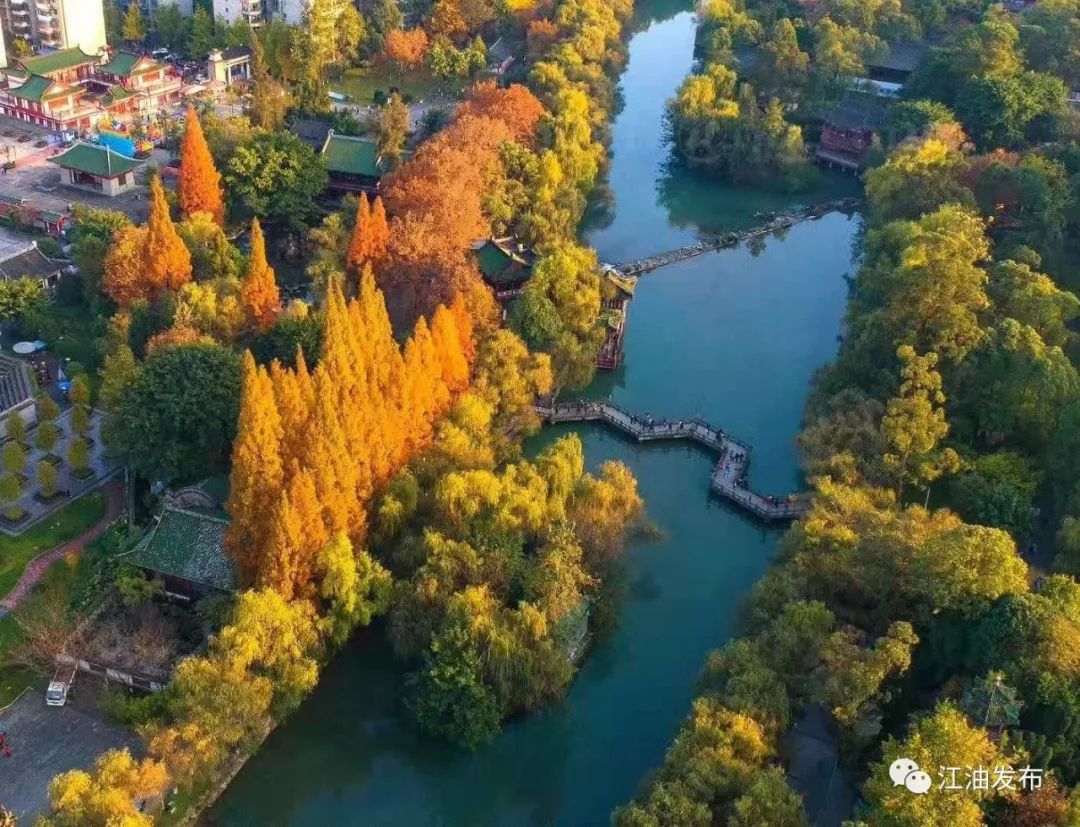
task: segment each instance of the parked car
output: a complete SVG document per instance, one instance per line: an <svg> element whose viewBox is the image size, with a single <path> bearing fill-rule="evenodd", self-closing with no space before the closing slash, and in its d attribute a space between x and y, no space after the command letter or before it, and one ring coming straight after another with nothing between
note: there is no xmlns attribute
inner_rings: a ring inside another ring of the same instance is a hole
<svg viewBox="0 0 1080 827"><path fill-rule="evenodd" d="M61 707L65 705L76 674L76 666L59 666L48 686L46 693L46 705Z"/></svg>
<svg viewBox="0 0 1080 827"><path fill-rule="evenodd" d="M27 133L23 133L18 136L17 140L19 143L23 143L27 142L31 140L31 136Z"/></svg>

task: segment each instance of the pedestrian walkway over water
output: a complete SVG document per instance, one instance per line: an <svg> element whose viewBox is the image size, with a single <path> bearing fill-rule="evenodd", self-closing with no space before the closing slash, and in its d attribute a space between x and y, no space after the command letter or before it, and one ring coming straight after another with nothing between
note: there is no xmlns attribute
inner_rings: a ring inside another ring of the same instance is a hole
<svg viewBox="0 0 1080 827"><path fill-rule="evenodd" d="M715 238L701 241L680 248L630 262L614 265L614 269L620 274L625 276L642 274L683 260L721 249L733 247L745 241L774 232L785 230L805 221L814 220L833 212L852 212L858 208L859 198L846 198L840 200L820 203L791 212L777 214L773 213L756 215L763 221L756 226L739 232L731 232Z"/></svg>
<svg viewBox="0 0 1080 827"><path fill-rule="evenodd" d="M672 420L638 416L608 402L583 400L575 402L558 403L541 400L534 408L547 423L600 421L642 442L657 440L686 440L695 442L719 454L720 458L711 476L711 489L719 496L766 521L783 521L797 518L809 510L811 503L806 495L795 494L780 497L763 495L750 490L746 484L745 476L752 448L705 421L696 418Z"/></svg>

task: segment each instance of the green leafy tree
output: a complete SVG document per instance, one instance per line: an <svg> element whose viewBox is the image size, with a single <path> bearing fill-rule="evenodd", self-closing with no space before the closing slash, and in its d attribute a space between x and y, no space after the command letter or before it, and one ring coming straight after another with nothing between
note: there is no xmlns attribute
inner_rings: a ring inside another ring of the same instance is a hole
<svg viewBox="0 0 1080 827"><path fill-rule="evenodd" d="M421 670L412 680L407 704L419 725L429 733L473 749L491 739L497 732L505 713L495 692L484 680L479 648L466 627L455 622L433 638Z"/></svg>
<svg viewBox="0 0 1080 827"><path fill-rule="evenodd" d="M154 29L157 40L171 50L178 51L186 48L188 33L188 23L177 4L163 4L157 10L154 17Z"/></svg>
<svg viewBox="0 0 1080 827"><path fill-rule="evenodd" d="M57 471L54 465L46 460L42 460L37 463L36 470L37 479L41 495L47 498L53 497L57 491Z"/></svg>
<svg viewBox="0 0 1080 827"><path fill-rule="evenodd" d="M986 150L1002 147L1012 148L1035 142L1053 140L1058 136L1061 120L1067 112L1068 91L1061 80L1050 75L1030 71L1019 75L977 77L967 84L955 104L956 112L979 148Z"/></svg>
<svg viewBox="0 0 1080 827"><path fill-rule="evenodd" d="M5 430L6 436L10 439L25 444L27 440L27 436L28 428L25 420L17 414L11 414L6 418Z"/></svg>
<svg viewBox="0 0 1080 827"><path fill-rule="evenodd" d="M258 132L238 145L228 164L223 177L235 215L255 215L266 223L277 222L294 231L301 231L317 214L315 199L325 187L327 174L323 159L293 134L284 132Z"/></svg>
<svg viewBox="0 0 1080 827"><path fill-rule="evenodd" d="M236 429L240 390L240 363L236 353L219 345L195 344L160 349L150 354L134 382L122 395L116 430L116 443L138 472L151 479L189 480L222 470Z"/></svg>
<svg viewBox="0 0 1080 827"><path fill-rule="evenodd" d="M21 497L21 486L19 478L14 473L5 473L0 478L0 502L10 504L3 514L11 519L17 519L22 516L23 510L14 503Z"/></svg>
<svg viewBox="0 0 1080 827"><path fill-rule="evenodd" d="M808 824L803 808L802 798L788 784L783 771L777 767L770 767L758 775L743 795L734 802L731 816L728 822L729 827L758 827L763 824L772 827L804 827Z"/></svg>
<svg viewBox="0 0 1080 827"><path fill-rule="evenodd" d="M909 345L902 345L896 352L901 364L902 382L898 396L890 400L882 419L881 430L889 449L883 458L885 466L894 477L898 499L902 494L906 482L927 485L954 463L955 455L937 451L938 442L949 432L945 414L941 375L936 371L937 357L933 352L920 357Z"/></svg>
<svg viewBox="0 0 1080 827"><path fill-rule="evenodd" d="M90 448L89 444L85 438L77 438L72 440L69 446L67 460L73 472L79 475L85 474L88 470L90 465Z"/></svg>
<svg viewBox="0 0 1080 827"><path fill-rule="evenodd" d="M18 278L16 279L4 279L0 284L0 321L10 321L33 311L44 307L47 302L47 297L39 280L30 278Z"/></svg>
<svg viewBox="0 0 1080 827"><path fill-rule="evenodd" d="M595 252L572 244L554 246L538 260L523 294L510 311L510 325L533 348L550 354L556 371L556 383L562 388L584 387L594 375L597 352L605 334L599 323L601 304L601 279Z"/></svg>
<svg viewBox="0 0 1080 827"><path fill-rule="evenodd" d="M795 28L790 19L785 17L776 22L768 39L761 47L759 58L754 68L755 87L767 98L777 98L785 102L796 101L809 80L809 55L800 49Z"/></svg>
<svg viewBox="0 0 1080 827"><path fill-rule="evenodd" d="M38 420L44 422L53 422L60 416L60 410L59 406L53 398L47 394L38 399L36 408L37 412Z"/></svg>
<svg viewBox="0 0 1080 827"><path fill-rule="evenodd" d="M214 46L214 23L211 15L201 4L197 4L192 15L189 33L187 41L187 51L189 56L197 60L205 59Z"/></svg>
<svg viewBox="0 0 1080 827"><path fill-rule="evenodd" d="M60 428L54 422L48 421L43 421L37 426L36 433L36 446L41 450L50 453L56 446L61 434Z"/></svg>
<svg viewBox="0 0 1080 827"><path fill-rule="evenodd" d="M72 245L72 258L79 271L82 282L85 301L93 309L98 308L104 300L101 291L101 286L105 256L112 245L115 232L131 225L130 219L122 212L76 205L74 212L74 224L71 237Z"/></svg>
<svg viewBox="0 0 1080 827"><path fill-rule="evenodd" d="M400 162L410 127L409 111L407 106L395 92L389 98L379 115L376 133L376 138L379 148L380 154L392 164L396 164Z"/></svg>
<svg viewBox="0 0 1080 827"><path fill-rule="evenodd" d="M1042 477L1029 460L1017 453L1006 451L979 456L960 473L954 476L949 483L950 501L964 518L979 524L1003 528L1015 534L1030 530L1034 498Z"/></svg>
<svg viewBox="0 0 1080 827"><path fill-rule="evenodd" d="M974 434L992 447L1009 439L1037 450L1045 445L1058 428L1062 412L1080 399L1080 376L1060 348L1047 346L1035 330L1012 319L1006 319L990 331L984 343L960 369L955 383L954 400L960 415L973 424Z"/></svg>
<svg viewBox="0 0 1080 827"><path fill-rule="evenodd" d="M26 463L26 453L21 443L14 441L9 441L4 445L3 452L3 466L5 471L12 474L19 474L24 470Z"/></svg>

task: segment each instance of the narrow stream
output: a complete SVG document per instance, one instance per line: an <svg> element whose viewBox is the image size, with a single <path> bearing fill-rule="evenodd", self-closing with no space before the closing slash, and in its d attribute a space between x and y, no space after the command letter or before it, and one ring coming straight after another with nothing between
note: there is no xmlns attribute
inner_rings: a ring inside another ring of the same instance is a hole
<svg viewBox="0 0 1080 827"><path fill-rule="evenodd" d="M640 779L658 764L694 693L694 682L707 651L728 639L739 600L767 568L779 538L709 496L708 481L713 458L696 448L634 445L598 427L580 427L590 467L615 458L628 464L638 479L651 519L664 533L659 541L634 543L625 555L627 590L616 632L593 649L563 703L512 723L491 745L466 754L431 743L398 717L402 675L377 629L366 630L328 667L316 692L247 765L209 815L219 825L469 825L604 825L612 808L632 796ZM706 254L643 277L631 308L623 368L596 380L587 393L654 416L702 416L753 445L752 484L764 492L786 492L800 485L793 443L810 377L835 352L857 219L831 214L757 246ZM606 261L621 261L685 244L699 233L750 225L756 211L791 206L793 199L701 181L670 163L661 120L664 102L691 69L694 21L685 4L675 8L665 11L633 37L623 87L625 104L614 125L612 184L614 220L586 236ZM829 181L822 191L795 200L806 203L849 192L851 183ZM553 427L534 440L534 450L570 429Z"/></svg>

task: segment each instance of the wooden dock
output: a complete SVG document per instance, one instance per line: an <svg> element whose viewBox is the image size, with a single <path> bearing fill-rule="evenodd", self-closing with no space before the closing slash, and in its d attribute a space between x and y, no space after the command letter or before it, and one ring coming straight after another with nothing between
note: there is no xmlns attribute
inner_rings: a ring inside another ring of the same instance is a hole
<svg viewBox="0 0 1080 827"><path fill-rule="evenodd" d="M848 198L835 201L821 203L788 213L768 214L761 224L746 230L728 233L712 239L704 240L646 258L611 266L620 274L626 276L642 274L687 259L718 250L733 247L753 238L788 229L802 222L814 220L833 212L852 212L858 208L859 199Z"/></svg>
<svg viewBox="0 0 1080 827"><path fill-rule="evenodd" d="M719 460L711 476L710 487L719 496L766 521L784 521L798 518L810 509L811 503L807 495L795 494L783 497L764 496L746 487L745 476L752 448L699 418L673 420L642 417L626 411L611 403L599 401L584 401L560 403L541 401L534 406L537 412L547 423L600 421L641 442L657 440L685 440L697 443L720 455Z"/></svg>

